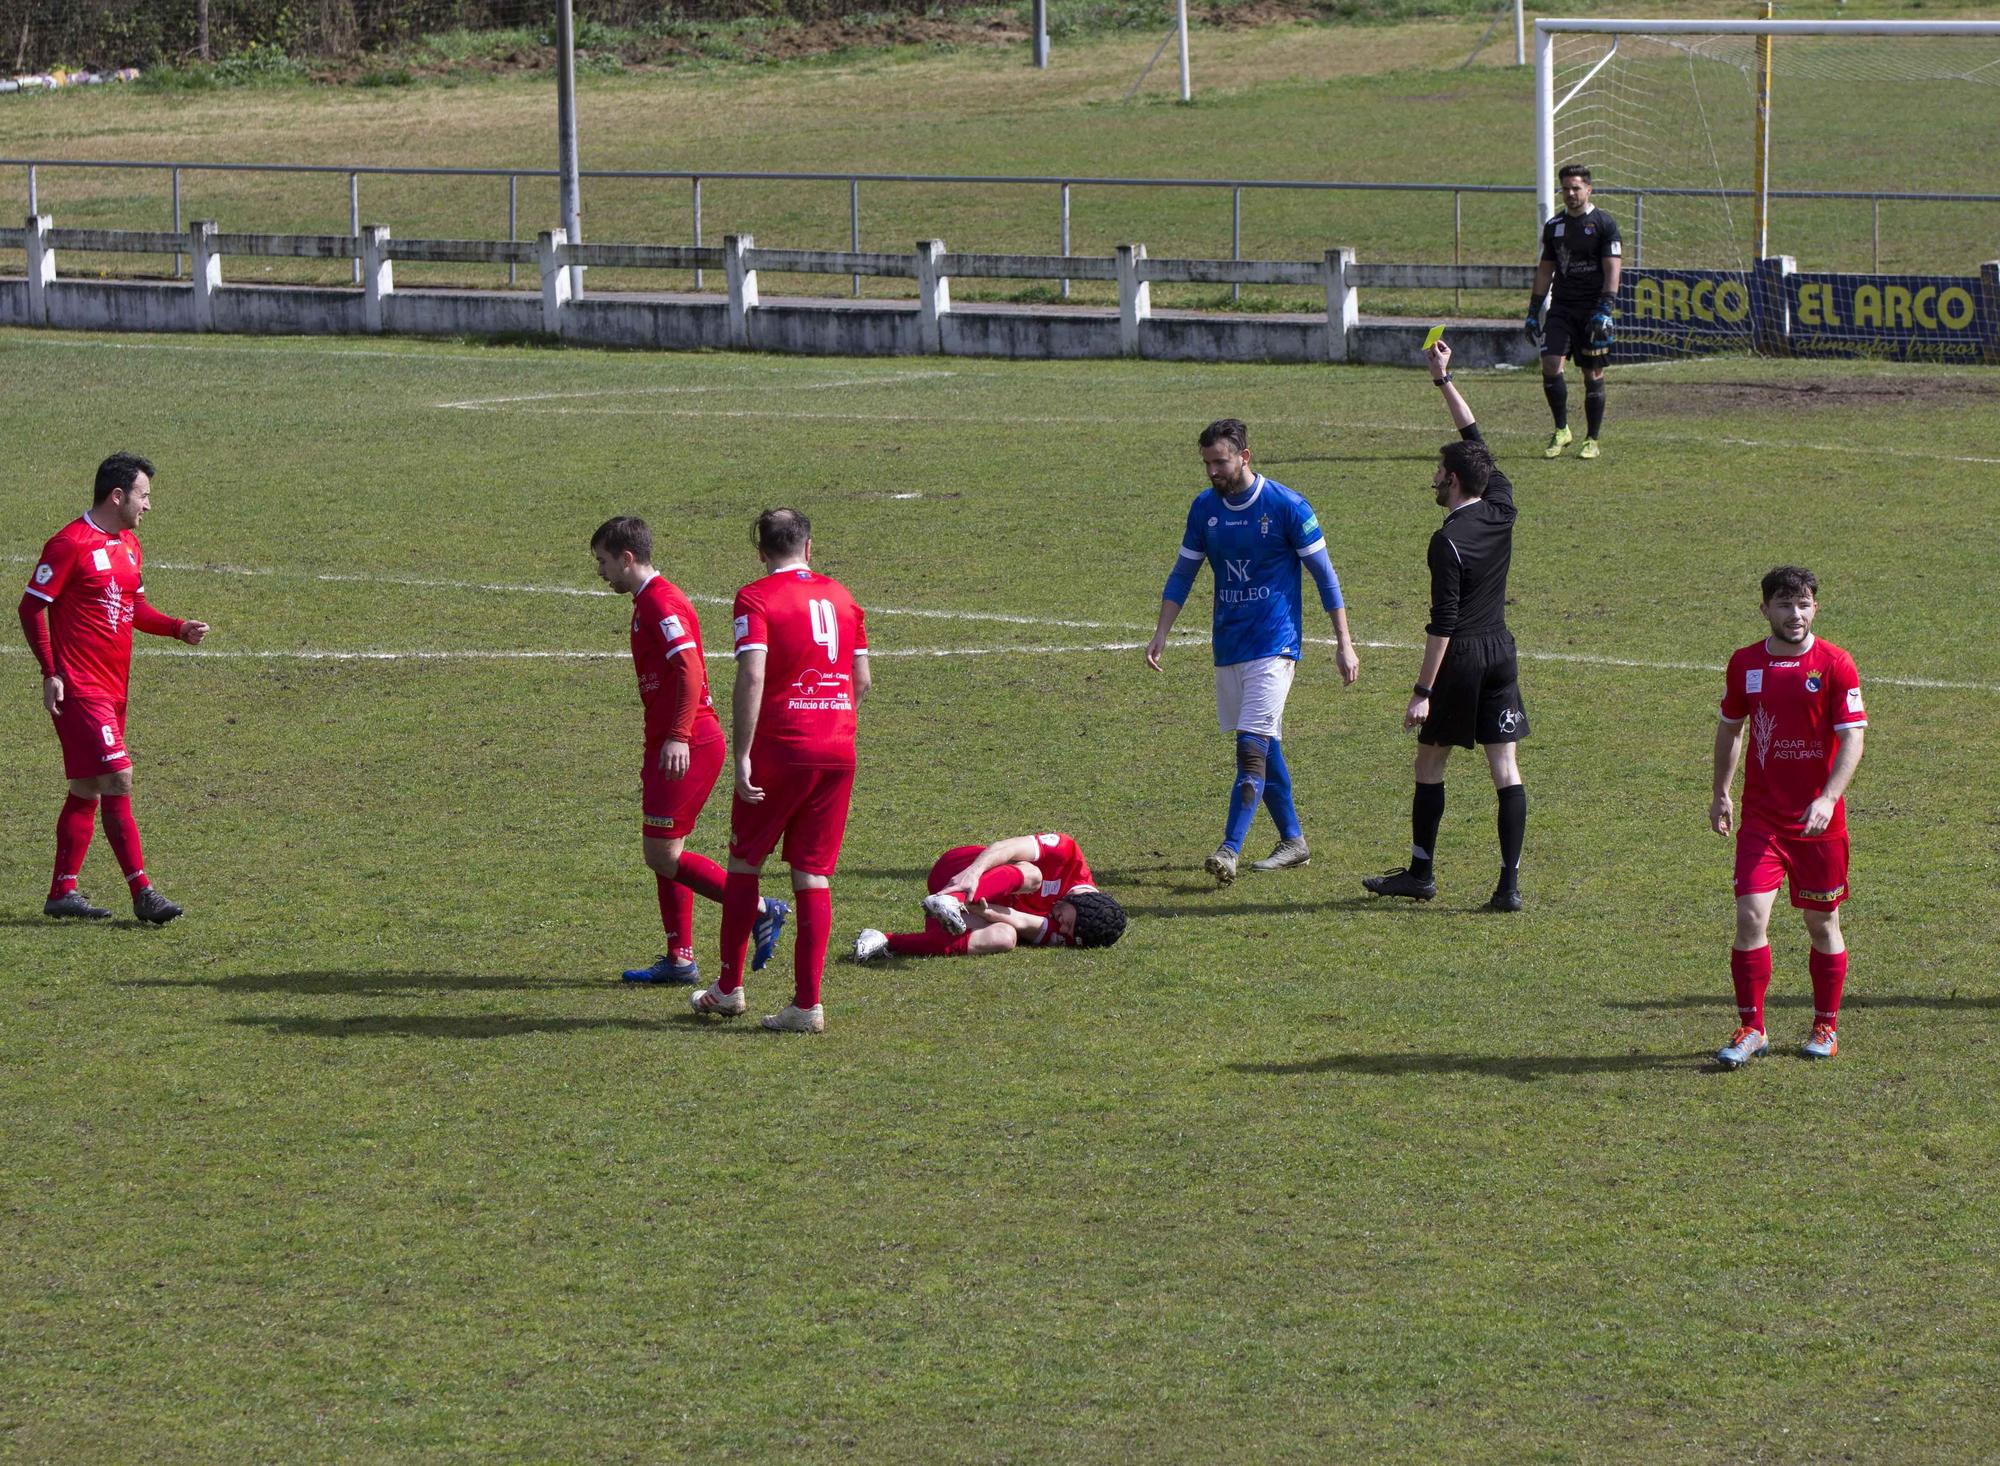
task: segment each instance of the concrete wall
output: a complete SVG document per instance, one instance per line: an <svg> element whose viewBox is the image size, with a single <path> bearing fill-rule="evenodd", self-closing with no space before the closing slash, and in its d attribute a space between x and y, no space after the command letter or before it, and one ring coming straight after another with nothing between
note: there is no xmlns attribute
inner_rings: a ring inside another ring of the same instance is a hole
<svg viewBox="0 0 2000 1466"><path fill-rule="evenodd" d="M45 287L49 324L71 329L143 332L189 330L191 287L150 283L58 281ZM22 316L9 318L9 323L25 323L28 312L26 285L22 286Z"/></svg>

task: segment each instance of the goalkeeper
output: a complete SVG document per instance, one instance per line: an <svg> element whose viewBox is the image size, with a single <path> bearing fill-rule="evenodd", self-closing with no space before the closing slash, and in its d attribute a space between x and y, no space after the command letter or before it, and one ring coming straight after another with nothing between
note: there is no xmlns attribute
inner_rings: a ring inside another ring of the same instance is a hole
<svg viewBox="0 0 2000 1466"><path fill-rule="evenodd" d="M1584 375L1586 432L1578 457L1597 459L1606 401L1605 370L1613 340L1613 315L1619 291L1621 264L1620 234L1615 220L1592 205L1591 171L1583 164L1571 163L1558 170L1565 211L1543 224L1541 250L1525 326L1541 353L1544 391L1555 425L1543 457L1555 459L1574 438L1568 423L1568 388L1564 373L1567 358L1574 355Z"/></svg>

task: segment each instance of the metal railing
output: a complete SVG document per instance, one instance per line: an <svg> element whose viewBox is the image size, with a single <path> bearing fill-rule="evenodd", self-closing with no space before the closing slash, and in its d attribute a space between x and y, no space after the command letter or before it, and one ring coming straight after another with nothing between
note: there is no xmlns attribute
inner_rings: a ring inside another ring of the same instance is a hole
<svg viewBox="0 0 2000 1466"><path fill-rule="evenodd" d="M956 187L1006 185L1056 189L1060 254L1071 253L1072 191L1078 188L1168 188L1229 191L1231 198L1230 259L1242 259L1242 203L1245 190L1317 193L1450 194L1452 202L1453 264L1464 262L1463 200L1466 195L1535 195L1533 185L1220 178L1152 178L1112 176L730 170L583 170L582 178L605 181L684 181L690 185L692 244L702 245L704 181L848 184L849 248L861 251L862 184L908 184ZM0 157L0 166L26 169L28 213L39 214L39 173L47 168L163 171L170 176L171 229L182 231L182 177L184 173L326 174L346 177L350 234L358 240L361 229L360 180L364 177L506 178L509 240L519 238L519 186L521 179L556 180L557 169L334 164L236 163ZM2000 204L2000 193L1857 190L1770 190L1769 198L1793 200L1866 201L1871 204L1871 262L1879 272L1882 203ZM1752 198L1750 189L1634 188L1606 185L1597 194L1632 197L1632 265L1643 263L1645 201L1649 198ZM851 294L861 294L861 275L851 279ZM695 270L696 289L705 288L704 271ZM509 265L509 285L516 283L516 266ZM175 256L176 277L183 271L182 256ZM1064 280L1060 292L1068 299L1070 281ZM1240 285L1232 285L1232 299L1240 299ZM361 283L357 258L353 281Z"/></svg>

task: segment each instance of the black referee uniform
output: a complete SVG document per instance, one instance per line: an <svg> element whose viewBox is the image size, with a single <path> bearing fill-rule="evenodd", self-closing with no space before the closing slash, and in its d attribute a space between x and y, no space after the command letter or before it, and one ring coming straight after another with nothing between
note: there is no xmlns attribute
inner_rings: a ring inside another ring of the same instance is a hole
<svg viewBox="0 0 2000 1466"><path fill-rule="evenodd" d="M1543 225L1541 258L1554 264L1550 305L1543 324L1544 336L1543 354L1575 358L1585 368L1602 367L1608 360L1609 350L1592 353L1589 344L1589 321L1604 293L1606 280L1605 259L1621 255L1620 232L1614 219L1595 207L1579 218L1562 211Z"/></svg>
<svg viewBox="0 0 2000 1466"><path fill-rule="evenodd" d="M1431 695L1430 711L1419 733L1420 742L1459 747L1516 742L1530 731L1519 691L1516 647L1503 616L1516 510L1510 480L1495 466L1483 496L1452 511L1432 537L1427 551L1432 590L1428 634L1451 638ZM1460 430L1463 439L1484 442L1476 424Z"/></svg>

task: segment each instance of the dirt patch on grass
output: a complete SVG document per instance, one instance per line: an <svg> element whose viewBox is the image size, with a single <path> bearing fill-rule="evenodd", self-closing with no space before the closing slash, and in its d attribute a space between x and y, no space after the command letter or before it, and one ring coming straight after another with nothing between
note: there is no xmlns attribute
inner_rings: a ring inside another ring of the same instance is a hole
<svg viewBox="0 0 2000 1466"><path fill-rule="evenodd" d="M1694 383L1649 382L1628 378L1617 383L1620 393L1632 393L1647 412L1664 416L1712 417L1736 409L1811 411L1846 410L1870 406L1925 407L2000 406L2000 382L1972 374L1978 369L1951 369L1951 375L1897 375L1828 382L1775 382L1729 381Z"/></svg>

